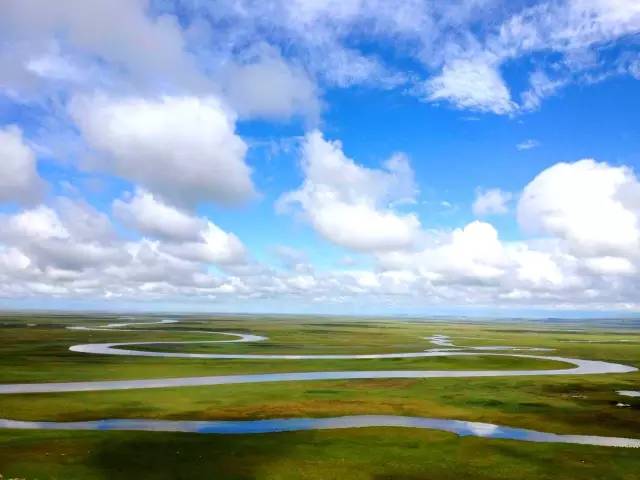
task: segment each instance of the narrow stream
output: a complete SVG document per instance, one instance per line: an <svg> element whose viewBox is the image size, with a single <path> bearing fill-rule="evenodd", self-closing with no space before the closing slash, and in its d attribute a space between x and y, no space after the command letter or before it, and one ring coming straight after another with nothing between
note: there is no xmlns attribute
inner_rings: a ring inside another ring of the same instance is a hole
<svg viewBox="0 0 640 480"><path fill-rule="evenodd" d="M0 428L11 429L82 430L104 430L182 432L205 434L252 434L350 428L377 427L396 427L441 430L463 436L471 436L496 439L508 439L533 442L545 442L579 444L616 447L640 448L640 439L583 435L565 435L501 426L492 424L445 419L383 415L359 415L324 418L297 418L237 421L189 421L130 419L118 419L72 422L39 422L6 420L0 419Z"/></svg>

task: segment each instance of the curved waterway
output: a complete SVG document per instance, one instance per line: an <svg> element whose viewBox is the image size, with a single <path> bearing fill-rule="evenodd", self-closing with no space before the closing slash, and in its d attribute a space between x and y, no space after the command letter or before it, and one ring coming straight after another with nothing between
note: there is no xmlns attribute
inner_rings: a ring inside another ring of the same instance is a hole
<svg viewBox="0 0 640 480"><path fill-rule="evenodd" d="M206 434L251 434L367 427L398 427L439 430L453 433L462 436L471 436L496 439L511 439L534 442L548 442L636 448L640 448L640 439L632 439L615 437L580 435L564 435L517 428L499 426L495 424L455 420L419 417L380 415L358 415L323 418L294 418L239 421L185 421L134 419L118 419L72 422L41 422L6 420L0 419L0 428L11 429L21 429L123 431L145 431L180 432Z"/></svg>
<svg viewBox="0 0 640 480"><path fill-rule="evenodd" d="M234 337L228 340L96 343L70 346L71 351L89 354L179 358L218 359L273 359L277 360L370 359L482 355L508 356L564 362L573 366L565 369L535 370L387 370L365 371L328 371L208 376L134 380L10 384L0 384L0 394L44 393L179 387L293 381L407 378L451 378L550 375L577 375L634 372L636 368L622 364L545 355L534 355L518 353L503 353L507 351L543 351L548 349L501 346L475 347L455 346L447 335L436 335L426 338L436 347L420 352L350 355L341 354L319 355L243 354L218 354L142 351L124 347L171 344L250 342L265 341L266 337L250 334L191 330L190 333L207 333ZM491 424L447 419L381 415L360 415L328 418L296 418L241 421L192 421L116 419L93 421L67 422L25 421L0 419L0 429L103 430L130 430L230 434L265 433L306 430L370 427L400 427L443 430L462 436L474 436L540 442L568 443L623 447L640 447L640 439L579 435L566 435L500 426ZM74 330L111 331L147 331L139 329L125 329L129 326L176 323L178 320L163 320L158 322L113 323L93 328L81 326L67 327Z"/></svg>

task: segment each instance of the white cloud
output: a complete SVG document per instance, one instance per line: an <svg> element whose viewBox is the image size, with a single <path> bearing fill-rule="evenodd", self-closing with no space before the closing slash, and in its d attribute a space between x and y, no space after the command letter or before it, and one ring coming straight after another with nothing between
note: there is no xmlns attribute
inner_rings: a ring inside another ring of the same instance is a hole
<svg viewBox="0 0 640 480"><path fill-rule="evenodd" d="M386 162L383 170L371 169L359 165L344 155L340 141L326 141L320 132L314 130L305 137L302 154L302 165L305 179L301 189L285 194L278 203L281 210L291 206L299 206L307 219L318 233L332 242L351 249L369 251L407 248L413 243L420 227L420 222L414 214L400 214L388 207L391 201L415 197L416 191L411 168L405 156L397 155Z"/></svg>
<svg viewBox="0 0 640 480"><path fill-rule="evenodd" d="M419 221L414 214L400 215L391 211L381 211L363 203L357 204L351 204L340 202L329 201L320 205L313 206L314 211L310 213L314 227L325 237L336 244L357 250L377 250L400 249L409 247L412 243L419 227Z"/></svg>
<svg viewBox="0 0 640 480"><path fill-rule="evenodd" d="M486 222L475 221L462 228L455 229L449 233L443 232L439 235L433 237L431 244L421 250L414 252L392 252L388 254L383 253L378 255L381 267L387 271L413 271L428 282L453 285L470 282L474 283L492 281L502 276L507 265L508 259L502 244L498 238L498 234L494 227Z"/></svg>
<svg viewBox="0 0 640 480"><path fill-rule="evenodd" d="M18 248L0 248L0 279L2 272L7 272L10 274L17 272L23 271L28 268L31 262L29 258L22 253Z"/></svg>
<svg viewBox="0 0 640 480"><path fill-rule="evenodd" d="M315 122L320 112L320 104L316 87L313 81L303 69L289 64L276 52L263 46L257 58L253 57L242 63L233 62L222 70L222 80L224 95L241 117L260 117L280 119L289 118L297 114L305 116Z"/></svg>
<svg viewBox="0 0 640 480"><path fill-rule="evenodd" d="M518 221L525 230L533 233L553 235L567 242L571 250L581 255L601 256L636 255L640 252L640 184L633 171L626 167L615 167L589 159L572 163L559 163L545 170L526 186L518 203Z"/></svg>
<svg viewBox="0 0 640 480"><path fill-rule="evenodd" d="M105 215L82 203L74 203L64 198L58 205L59 211L43 205L11 215L1 216L0 220L6 227L0 233L0 244L5 243L18 249L30 259L29 263L32 268L32 274L37 277L37 271L60 271L76 272L90 267L105 266L118 263L123 254L111 242L110 232L101 227L106 219ZM89 223L84 222L89 217Z"/></svg>
<svg viewBox="0 0 640 480"><path fill-rule="evenodd" d="M113 202L114 215L128 226L146 235L177 241L197 239L206 224L205 220L194 217L188 213L166 204L155 198L150 192L138 189L133 197L126 201L118 199Z"/></svg>
<svg viewBox="0 0 640 480"><path fill-rule="evenodd" d="M411 79L405 72L398 72L391 69L378 59L369 55L365 55L353 49L335 44L332 46L328 45L323 47L323 51L317 53L314 63L311 67L315 70L317 76L326 81L329 85L344 88L359 85L388 89L404 85Z"/></svg>
<svg viewBox="0 0 640 480"><path fill-rule="evenodd" d="M524 244L517 244L510 247L510 253L511 257L515 263L515 277L519 284L516 291L522 292L526 288L531 296L532 289L539 288L560 288L567 280L566 275L555 259L552 252L535 250Z"/></svg>
<svg viewBox="0 0 640 480"><path fill-rule="evenodd" d="M495 0L468 0L456 2L411 1L396 5L384 0L304 2L239 0L235 2L152 2L148 0L70 0L72 4L38 0L6 0L0 4L0 88L13 93L25 90L41 94L45 78L74 83L87 65L105 68L94 80L103 88L113 87L167 93L191 91L201 95L216 90L220 66L238 66L239 86L227 81L230 95L243 113L272 117L286 116L291 111L306 113L314 104L311 93L313 83L344 87L364 85L382 88L420 84L426 76L427 96L437 101L446 100L460 108L507 114L520 110L499 70L506 64L542 52L554 52L546 58L537 58L529 90L520 93L524 110L537 108L543 98L568 83L584 81L581 73L614 73L619 55L632 50L624 44L618 53L611 47L615 41L640 31L640 15L636 0L543 0L536 2L502 2ZM271 61L245 62L257 45L268 45L284 53L283 63ZM371 53L371 45L416 62L411 72L385 63L383 57ZM261 85L252 78L263 74L272 80ZM50 55L54 42L60 43L58 55ZM269 84L271 96L257 95ZM552 72L554 79L545 81L535 80ZM297 87L286 94L286 85ZM239 90L247 92L245 100Z"/></svg>
<svg viewBox="0 0 640 480"><path fill-rule="evenodd" d="M38 239L48 239L52 238L65 239L71 235L62 223L54 210L48 207L42 205L32 209L23 211L8 218L3 220L6 226L5 235L16 236Z"/></svg>
<svg viewBox="0 0 640 480"><path fill-rule="evenodd" d="M57 94L99 89L111 92L143 96L168 94L175 95L224 95L242 117L288 118L300 114L316 121L321 107L315 82L298 61L290 61L277 53L278 49L257 38L255 42L244 42L238 48L213 36L220 29L205 21L204 16L186 17L188 6L184 5L183 15L159 14L166 6L150 0L72 0L64 6L47 0L8 0L0 3L0 91L24 102L44 99Z"/></svg>
<svg viewBox="0 0 640 480"><path fill-rule="evenodd" d="M234 234L226 232L218 226L208 220L205 227L200 233L199 240L182 243L169 243L161 245L161 249L176 257L195 262L214 263L221 265L227 265L242 264L246 262L247 256L245 248L241 241Z"/></svg>
<svg viewBox="0 0 640 480"><path fill-rule="evenodd" d="M625 258L608 256L588 258L585 262L587 268L598 274L610 275L629 274L633 274L638 271L631 261Z"/></svg>
<svg viewBox="0 0 640 480"><path fill-rule="evenodd" d="M313 271L313 267L310 263L308 257L304 251L284 245L276 245L272 250L275 255L279 258L284 268L290 271L294 271L300 273L308 273Z"/></svg>
<svg viewBox="0 0 640 480"><path fill-rule="evenodd" d="M533 305L554 308L637 308L638 304L633 298L638 285L637 273L640 262L640 252L631 237L629 244L616 245L609 242L626 227L615 224L621 215L603 194L587 183L579 171L566 174L587 191L595 192L595 202L604 206L614 218L613 225L607 224L601 235L589 238L596 230L584 230L581 222L593 212L593 205L580 196L571 204L561 197L545 195L539 183L540 175L525 190L523 202L536 201L535 208L526 207L527 214L543 225L561 225L564 229L546 230L547 238L507 242L500 240L494 227L486 222L475 221L462 228L449 232L429 231L425 237L427 245L419 250L377 254L377 274L369 283L373 285L382 272L411 272L415 277L406 276L405 289L427 295L430 303L481 305ZM590 162L576 162L577 169L591 167L604 170L596 173L605 177L621 175L615 182L610 178L604 181L613 197L621 199L624 208L633 208L638 212L637 182L628 169ZM573 184L557 177L558 194ZM568 164L559 164L547 170L554 175ZM601 212L595 212L594 221L602 223ZM372 290L391 294L391 290L380 287ZM580 232L582 243L577 244L576 232ZM570 189L569 195L575 196L575 189ZM564 215L560 221L558 210Z"/></svg>
<svg viewBox="0 0 640 480"><path fill-rule="evenodd" d="M83 203L64 198L57 200L56 209L43 206L1 218L2 224L9 226L0 232L0 296L7 298L17 297L87 299L108 298L111 306L121 301L176 301L182 305L217 302L283 302L302 305L315 301L331 304L365 303L373 308L384 304L402 307L469 305L494 307L511 305L562 308L631 308L636 302L638 259L631 256L581 256L568 250L566 242L560 238L514 242L501 241L493 225L478 220L454 231L424 231L423 246L414 250L380 251L375 253L373 267L325 272L314 270L301 252L287 248L277 249L290 264L286 270L278 270L247 260L244 249L235 236L208 222L197 240L150 238L130 240L114 237L106 216ZM222 274L212 273L211 262L222 267ZM89 228L82 227L86 219L96 217Z"/></svg>
<svg viewBox="0 0 640 480"><path fill-rule="evenodd" d="M0 127L0 202L6 202L13 201L21 203L30 203L38 199L43 192L44 184L37 171L35 154L23 139L22 132L17 126L10 125L5 127Z"/></svg>
<svg viewBox="0 0 640 480"><path fill-rule="evenodd" d="M483 60L475 59L457 59L446 63L440 74L426 81L426 88L427 98L432 101L445 100L449 101L459 108L499 114L509 113L516 109L516 105L512 102L509 90L496 67Z"/></svg>
<svg viewBox="0 0 640 480"><path fill-rule="evenodd" d="M631 62L628 66L628 70L629 74L633 76L635 79L640 80L640 59L635 59L635 60Z"/></svg>
<svg viewBox="0 0 640 480"><path fill-rule="evenodd" d="M640 7L635 0L573 0L559 3L547 2L523 11L521 18L528 19L532 27L536 28L536 33L540 43L548 44L553 50L564 51L577 50L597 44L601 44L617 37L636 32L640 26Z"/></svg>
<svg viewBox="0 0 640 480"><path fill-rule="evenodd" d="M209 221L205 222L195 241L178 241L147 239L128 241L118 237L112 228L107 216L95 210L87 204L60 197L56 203L56 208L41 206L14 214L0 216L4 229L0 230L0 297L43 296L74 298L100 298L106 296L122 296L132 299L137 297L150 299L175 295L183 300L194 295L205 296L224 291L240 292L242 282L232 277L220 277L209 273L211 263L225 266L247 261L243 244L233 234L227 233Z"/></svg>
<svg viewBox="0 0 640 480"><path fill-rule="evenodd" d="M543 71L534 71L529 78L529 88L522 93L522 108L525 110L536 110L541 104L543 99L554 94L568 83L569 79L565 78L559 79L550 79Z"/></svg>
<svg viewBox="0 0 640 480"><path fill-rule="evenodd" d="M72 237L80 241L102 241L107 242L115 238L115 234L109 217L104 213L97 210L92 206L86 202L78 199L73 200L65 197L58 197L54 203L56 209L60 218L66 229Z"/></svg>
<svg viewBox="0 0 640 480"><path fill-rule="evenodd" d="M84 71L69 58L64 56L57 52L49 52L27 60L25 67L26 70L42 78L57 81L66 81L76 83L85 81L88 74Z"/></svg>
<svg viewBox="0 0 640 480"><path fill-rule="evenodd" d="M205 201L235 203L254 196L254 191L249 168L245 162L246 144L235 132L234 119L214 98L182 97L166 97L156 100L137 98L111 98L99 95L90 97L76 97L70 105L70 113L87 142L99 155L99 167L137 183L175 203L191 205Z"/></svg>
<svg viewBox="0 0 640 480"><path fill-rule="evenodd" d="M159 251L167 252L178 258L196 262L224 264L235 264L244 262L246 258L246 251L241 241L233 234L226 232L205 217L197 217L157 199L151 193L138 189L133 197L129 201L117 200L113 203L114 214L129 227L148 237L163 241L156 244Z"/></svg>
<svg viewBox="0 0 640 480"><path fill-rule="evenodd" d="M498 233L492 225L484 222L474 221L463 228L454 230L448 242L435 248L428 248L419 255L419 268L427 277L434 280L447 281L454 279L470 278L482 281L496 278L502 276L506 260L504 249L498 238Z"/></svg>
<svg viewBox="0 0 640 480"><path fill-rule="evenodd" d="M70 62L60 63L60 56L55 62L43 61L54 39L64 40L63 48L81 57L88 57L113 66L110 73L125 72L127 79L139 84L154 85L160 77L184 88L205 89L209 84L187 50L183 33L175 16L151 16L149 0L70 0L63 4L46 0L7 0L0 3L0 30L5 41L0 48L0 59L4 50L13 53L12 62L7 64L11 74L0 74L0 86L16 91L30 90L39 85L38 79L44 72L48 78L52 74L62 80L69 80Z"/></svg>
<svg viewBox="0 0 640 480"><path fill-rule="evenodd" d="M508 205L513 196L510 192L506 192L496 188L484 190L480 188L476 190L476 198L472 206L473 213L477 216L497 215L507 213L509 209Z"/></svg>
<svg viewBox="0 0 640 480"><path fill-rule="evenodd" d="M640 11L636 0L567 0L563 1L540 1L524 7L520 4L506 5L500 14L494 9L484 17L477 12L467 19L449 24L440 22L432 37L433 47L424 47L422 55L428 65L437 67L443 65L441 72L426 82L429 98L435 100L448 100L459 108L493 112L499 114L537 110L545 98L555 94L566 85L577 82L590 83L618 74L616 66L625 49L613 51L613 41L640 32ZM535 68L530 74L528 88L520 93L520 106L512 101L509 88L500 74L500 67L511 61L527 58L539 52L554 52L553 60L536 59ZM633 74L633 70L628 68L627 73Z"/></svg>
<svg viewBox="0 0 640 480"><path fill-rule="evenodd" d="M540 146L540 142L538 140L534 139L526 139L516 145L516 149L521 151L530 150L536 148Z"/></svg>

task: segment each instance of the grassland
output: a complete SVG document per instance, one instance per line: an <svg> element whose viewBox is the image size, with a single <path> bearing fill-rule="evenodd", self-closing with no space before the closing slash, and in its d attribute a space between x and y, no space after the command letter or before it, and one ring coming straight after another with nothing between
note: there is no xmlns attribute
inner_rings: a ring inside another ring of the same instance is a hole
<svg viewBox="0 0 640 480"><path fill-rule="evenodd" d="M391 428L231 436L120 432L59 432L0 430L0 474L30 479L183 478L266 478L446 479L466 475L478 479L579 478L636 479L640 466L640 452L635 450L456 437L448 433ZM187 330L254 333L270 337L265 343L244 344L150 345L144 349L226 353L375 353L420 351L430 346L423 338L437 333L450 335L458 345L505 345L555 348L553 355L618 362L640 367L640 331L591 329L577 332L534 324L465 323L376 319L343 319L279 317L191 317L177 324L159 326L156 333L139 326L136 332L67 330L66 325L99 325L115 321L112 317L0 316L0 383L145 378L319 370L484 369L564 368L559 362L510 357L485 356L360 360L204 360L87 355L68 351L68 346L79 343L138 341L213 340L221 337ZM640 437L640 399L618 396L615 390L634 390L640 387L640 373L617 375L451 379L424 379L321 381L167 389L0 396L0 418L32 420L83 420L107 418L242 419L370 414L412 415L477 421L561 433ZM615 406L621 401L632 406L623 408Z"/></svg>

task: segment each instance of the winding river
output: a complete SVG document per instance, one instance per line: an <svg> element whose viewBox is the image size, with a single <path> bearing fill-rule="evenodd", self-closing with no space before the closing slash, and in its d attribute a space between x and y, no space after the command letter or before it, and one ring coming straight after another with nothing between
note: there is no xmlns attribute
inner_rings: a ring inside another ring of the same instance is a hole
<svg viewBox="0 0 640 480"><path fill-rule="evenodd" d="M189 353L135 350L127 347L151 345L250 342L265 341L266 337L249 334L190 330L190 333L210 333L232 337L225 340L198 341L130 342L82 344L69 347L71 351L89 354L179 358L216 359L274 359L279 360L372 359L483 355L508 356L559 361L573 366L562 369L538 370L415 370L327 371L209 376L132 380L12 384L0 384L0 394L15 394L160 388L293 381L361 379L415 378L449 378L554 375L577 375L634 372L636 368L616 363L534 354L512 353L516 351L544 351L548 349L499 346L477 347L461 347L454 345L447 335L436 335L427 338L434 348L419 352L352 355L334 354L327 355L229 354ZM114 430L160 431L227 434L269 433L274 432L368 427L401 427L442 430L462 436L472 436L540 442L566 443L640 448L640 439L583 435L566 435L500 426L493 424L433 418L381 415L356 415L330 418L291 418L244 421L191 421L120 419L72 422L27 421L0 419L0 429ZM166 319L156 322L139 322L113 323L98 327L73 326L66 328L86 331L146 331L141 329L126 329L131 325L176 324L177 320Z"/></svg>

